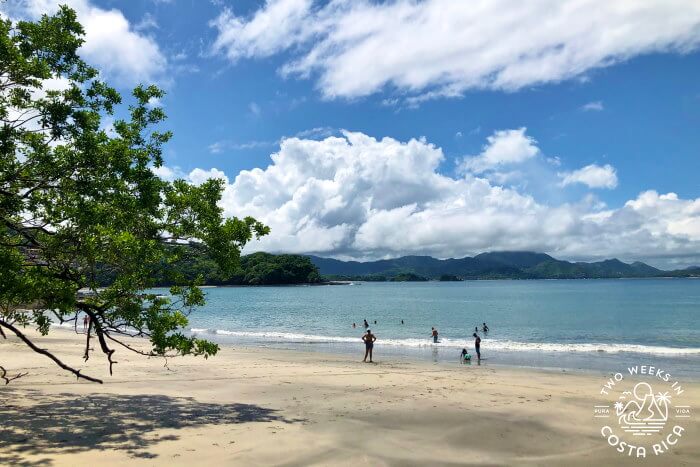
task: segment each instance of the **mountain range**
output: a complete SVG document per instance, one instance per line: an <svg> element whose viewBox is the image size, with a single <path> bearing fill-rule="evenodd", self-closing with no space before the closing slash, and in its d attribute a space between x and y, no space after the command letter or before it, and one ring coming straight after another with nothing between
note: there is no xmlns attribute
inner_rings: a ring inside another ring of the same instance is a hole
<svg viewBox="0 0 700 467"><path fill-rule="evenodd" d="M328 279L367 280L427 280L502 279L564 279L611 278L680 277L700 277L700 266L679 270L665 271L641 262L626 263L614 258L596 262L572 262L556 259L547 254L527 251L503 251L482 253L474 257L466 257L459 259L438 259L428 256L407 256L391 259L364 262L340 260L315 256L310 256L312 263L317 266L321 275Z"/></svg>

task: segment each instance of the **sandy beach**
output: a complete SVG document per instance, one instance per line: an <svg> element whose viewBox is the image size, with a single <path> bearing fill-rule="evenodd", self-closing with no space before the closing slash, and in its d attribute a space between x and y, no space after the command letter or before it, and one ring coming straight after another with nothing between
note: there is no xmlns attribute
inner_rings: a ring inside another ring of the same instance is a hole
<svg viewBox="0 0 700 467"><path fill-rule="evenodd" d="M223 347L217 356L208 360L190 357L171 359L165 368L163 359L147 359L120 349L116 355L115 376L108 376L106 363L96 351L86 364L81 359L83 337L59 328L38 342L91 375L106 379L103 385L77 381L41 355L34 354L12 337L0 344L3 365L9 370L29 371L28 375L0 388L0 465L93 465L431 465L698 465L700 454L700 421L696 418L685 419L682 439L667 454L639 459L616 452L601 435L601 422L592 416L604 375L551 372L489 366L448 366L383 358L378 344L375 365L361 363L361 345L356 360L345 356L269 349ZM693 407L700 407L700 383L683 381L684 400Z"/></svg>

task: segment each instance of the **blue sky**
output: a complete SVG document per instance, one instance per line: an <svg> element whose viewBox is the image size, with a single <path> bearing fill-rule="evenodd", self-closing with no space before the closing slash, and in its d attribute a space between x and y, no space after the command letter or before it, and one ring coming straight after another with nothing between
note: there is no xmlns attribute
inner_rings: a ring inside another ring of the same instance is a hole
<svg viewBox="0 0 700 467"><path fill-rule="evenodd" d="M168 162L188 171L196 167L216 167L230 174L256 167L266 167L279 139L316 128L357 130L376 137L390 136L402 140L420 136L442 148L448 159L439 169L449 174L454 170L453 158L478 153L486 136L499 129L525 126L547 155L559 156L570 169L593 163L609 163L616 167L622 181L617 189L598 194L611 205L619 205L644 190L673 191L684 197L700 197L700 131L700 54L645 54L618 65L592 71L585 83L578 80L530 87L514 92L469 90L463 97L435 99L412 109L382 105L382 101L396 96L391 90L363 98L326 100L316 91L314 79L285 78L277 71L293 52L267 58L242 60L233 65L222 56L212 56L207 47L215 40L216 32L208 23L219 15L222 7L205 1L173 0L169 2L94 2L118 9L135 25L151 16L158 26L147 30L169 54L187 53L183 62L200 70L195 73L184 72L174 77L164 101L175 136ZM262 2L227 2L239 15L251 15ZM602 102L603 110L582 111L582 107L591 102ZM218 142L225 148L213 154L208 147ZM245 145L265 142L249 149Z"/></svg>
<svg viewBox="0 0 700 467"><path fill-rule="evenodd" d="M545 2L525 8L497 2L313 2L309 0L229 1L180 0L158 1L76 0L72 3L88 30L85 54L124 92L138 81L155 81L168 91L162 102L175 135L166 152L167 177L182 176L196 183L203 174L225 177L228 182L224 201L227 215L258 215L274 227L272 236L256 248L358 258L392 257L403 253L462 256L492 249L534 248L574 260L614 256L645 260L660 266L685 266L700 262L700 51L700 7L693 1L618 2L620 9L583 4L581 11L567 11L568 2ZM434 165L375 163L413 139L419 143L405 161L424 156ZM319 174L332 135L347 144L336 165ZM51 0L27 0L9 16L32 15L55 8ZM372 175L342 178L346 165L356 171L395 170L381 180ZM401 199L381 204L392 179ZM410 240L392 238L392 227L416 233ZM377 139L354 144L340 130ZM262 169L246 183L236 175L257 168ZM315 201L297 202L311 190L321 193ZM336 209L356 216L332 214L327 199L335 199ZM464 228L482 217L485 228ZM333 189L315 183L324 179L335 184ZM442 152L434 157L423 153L431 148ZM269 155L279 152L281 161L274 164ZM118 59L106 60L112 46ZM362 158L379 150L372 162ZM522 218L533 224L516 228ZM270 164L288 175L276 175ZM428 232L422 230L427 223L436 225ZM378 144L387 136L394 143ZM437 238L454 230L454 237ZM553 225L548 231L534 226Z"/></svg>

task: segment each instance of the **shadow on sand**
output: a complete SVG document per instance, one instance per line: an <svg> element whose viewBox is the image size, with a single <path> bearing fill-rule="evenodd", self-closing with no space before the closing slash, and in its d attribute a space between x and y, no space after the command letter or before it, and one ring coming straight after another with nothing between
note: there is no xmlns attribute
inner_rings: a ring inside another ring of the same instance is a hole
<svg viewBox="0 0 700 467"><path fill-rule="evenodd" d="M51 465L49 457L54 452L73 453L111 449L124 450L134 457L152 458L157 456L147 451L149 447L162 441L179 439L177 435L159 436L155 431L161 429L179 429L208 425L220 425L259 422L297 423L305 420L284 418L276 410L249 404L227 404L203 403L188 397L172 397L161 395L129 395L95 394L78 397L73 394L48 394L32 390L15 390L3 388L0 394L0 465ZM47 457L41 460L28 462L23 456L29 454ZM22 405L12 403L22 400Z"/></svg>

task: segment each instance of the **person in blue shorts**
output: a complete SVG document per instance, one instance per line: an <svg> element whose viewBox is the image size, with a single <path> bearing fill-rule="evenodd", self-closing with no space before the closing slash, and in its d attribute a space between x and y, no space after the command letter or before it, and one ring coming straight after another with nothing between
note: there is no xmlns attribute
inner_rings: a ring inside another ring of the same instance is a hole
<svg viewBox="0 0 700 467"><path fill-rule="evenodd" d="M373 363L372 359L373 345L376 340L376 336L372 334L370 329L367 329L366 334L362 338L365 344L366 349L365 356L362 362L366 362L368 355L370 359L368 362Z"/></svg>

